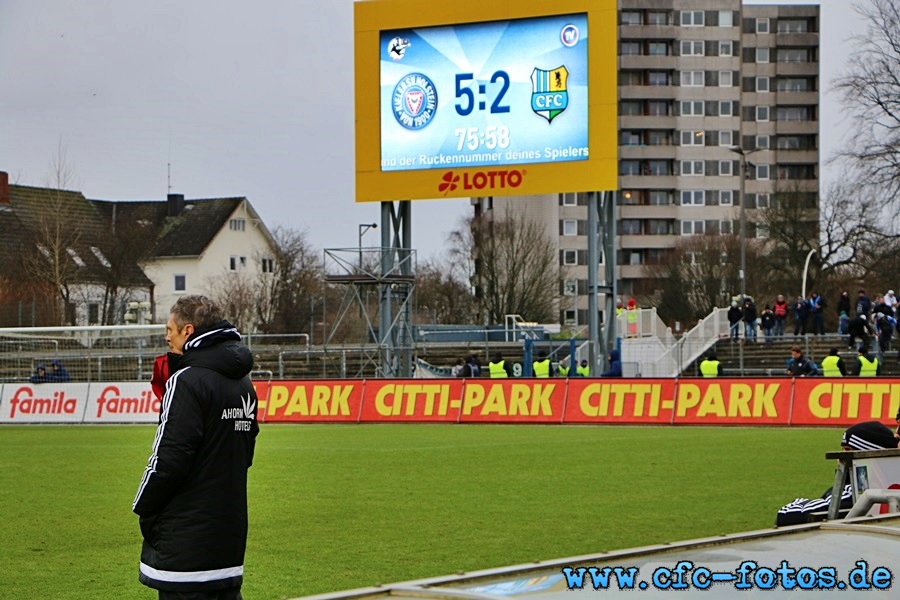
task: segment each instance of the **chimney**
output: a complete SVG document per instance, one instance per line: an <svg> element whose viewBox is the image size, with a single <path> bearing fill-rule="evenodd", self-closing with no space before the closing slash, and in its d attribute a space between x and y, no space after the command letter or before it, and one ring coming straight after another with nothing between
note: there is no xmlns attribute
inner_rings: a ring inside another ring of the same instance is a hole
<svg viewBox="0 0 900 600"><path fill-rule="evenodd" d="M8 173L6 172L0 171L0 204L10 204L10 197L9 186Z"/></svg>
<svg viewBox="0 0 900 600"><path fill-rule="evenodd" d="M183 210L185 205L183 194L168 194L167 199L167 216L172 217L179 216Z"/></svg>

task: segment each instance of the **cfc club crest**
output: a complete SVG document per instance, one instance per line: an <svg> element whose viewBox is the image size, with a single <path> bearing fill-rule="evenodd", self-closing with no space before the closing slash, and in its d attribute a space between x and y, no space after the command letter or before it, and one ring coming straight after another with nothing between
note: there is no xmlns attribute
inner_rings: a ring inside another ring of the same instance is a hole
<svg viewBox="0 0 900 600"><path fill-rule="evenodd" d="M407 129L414 130L420 129L428 125L434 117L437 106L437 91L432 81L426 76L420 73L412 73L402 78L395 87L392 96L392 107L394 115L399 124Z"/></svg>
<svg viewBox="0 0 900 600"><path fill-rule="evenodd" d="M565 110L568 104L567 79L569 73L564 65L551 70L534 69L531 78L533 84L532 105L532 111L551 122L557 116Z"/></svg>

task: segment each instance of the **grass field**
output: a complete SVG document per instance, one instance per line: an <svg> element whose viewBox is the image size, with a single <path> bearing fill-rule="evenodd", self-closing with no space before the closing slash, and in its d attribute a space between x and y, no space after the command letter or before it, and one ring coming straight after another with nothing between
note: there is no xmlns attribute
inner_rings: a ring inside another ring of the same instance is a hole
<svg viewBox="0 0 900 600"><path fill-rule="evenodd" d="M247 600L270 600L514 564L648 544L771 527L778 507L796 497L821 494L831 483L835 467L823 458L826 451L839 449L840 430L684 427L392 425L263 425L250 478L250 527L244 588ZM151 426L0 426L0 599L153 599L157 594L136 582L141 536L130 508L155 432Z"/></svg>

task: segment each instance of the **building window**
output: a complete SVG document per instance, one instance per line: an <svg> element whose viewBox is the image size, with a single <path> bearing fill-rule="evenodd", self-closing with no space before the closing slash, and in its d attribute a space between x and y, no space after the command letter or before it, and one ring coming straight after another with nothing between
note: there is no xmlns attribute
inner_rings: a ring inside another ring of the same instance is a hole
<svg viewBox="0 0 900 600"><path fill-rule="evenodd" d="M704 11L682 11L680 15L681 19L681 26L704 26Z"/></svg>
<svg viewBox="0 0 900 600"><path fill-rule="evenodd" d="M647 16L647 24L654 26L665 26L670 24L669 16L667 12L659 11L648 11Z"/></svg>
<svg viewBox="0 0 900 600"><path fill-rule="evenodd" d="M681 231L682 235L692 235L703 234L705 230L705 222L701 220L689 220L681 222Z"/></svg>
<svg viewBox="0 0 900 600"><path fill-rule="evenodd" d="M563 236L577 236L577 220L563 220Z"/></svg>
<svg viewBox="0 0 900 600"><path fill-rule="evenodd" d="M660 190L651 190L649 193L648 204L660 206L661 205L669 205L670 201L668 192Z"/></svg>
<svg viewBox="0 0 900 600"><path fill-rule="evenodd" d="M808 21L801 19L779 19L777 25L777 33L805 33L809 31Z"/></svg>
<svg viewBox="0 0 900 600"><path fill-rule="evenodd" d="M229 226L230 230L235 231L241 231L241 232L245 231L245 227L246 221L244 218L232 218L229 222Z"/></svg>
<svg viewBox="0 0 900 600"><path fill-rule="evenodd" d="M620 116L638 116L643 114L643 110L642 105L640 101L622 101L620 105Z"/></svg>
<svg viewBox="0 0 900 600"><path fill-rule="evenodd" d="M274 267L274 258L263 258L260 262L261 269L262 273L274 273L275 268Z"/></svg>
<svg viewBox="0 0 900 600"><path fill-rule="evenodd" d="M574 309L568 309L564 311L564 316L565 324L576 324L576 314Z"/></svg>
<svg viewBox="0 0 900 600"><path fill-rule="evenodd" d="M756 226L756 233L755 237L757 238L764 239L769 238L769 230L768 226L763 224L757 223Z"/></svg>
<svg viewBox="0 0 900 600"><path fill-rule="evenodd" d="M666 176L670 175L670 162L667 160L649 160L647 163L647 174L654 176Z"/></svg>
<svg viewBox="0 0 900 600"><path fill-rule="evenodd" d="M683 190L681 193L681 206L703 206L705 203L704 199L705 193L703 190Z"/></svg>
<svg viewBox="0 0 900 600"><path fill-rule="evenodd" d="M718 12L719 22L719 27L730 27L734 26L734 13L729 10L721 10Z"/></svg>
<svg viewBox="0 0 900 600"><path fill-rule="evenodd" d="M577 265L577 250L563 250L563 264L568 266Z"/></svg>
<svg viewBox="0 0 900 600"><path fill-rule="evenodd" d="M732 234L732 222L729 220L719 220L719 230L721 235L728 235Z"/></svg>
<svg viewBox="0 0 900 600"><path fill-rule="evenodd" d="M770 146L770 140L768 135L758 135L755 140L757 149L768 149Z"/></svg>
<svg viewBox="0 0 900 600"><path fill-rule="evenodd" d="M95 303L89 303L87 307L88 309L88 324L93 325L98 324L100 320L99 309L99 304Z"/></svg>
<svg viewBox="0 0 900 600"><path fill-rule="evenodd" d="M99 248L93 246L89 248L93 254L102 265L107 268L111 268L111 264Z"/></svg>
<svg viewBox="0 0 900 600"><path fill-rule="evenodd" d="M649 86L667 86L670 84L669 79L669 72L651 71L647 73L647 80Z"/></svg>
<svg viewBox="0 0 900 600"><path fill-rule="evenodd" d="M733 87L733 71L719 71L719 87Z"/></svg>
<svg viewBox="0 0 900 600"><path fill-rule="evenodd" d="M564 193L560 195L562 200L562 205L571 207L572 206L577 206L577 193Z"/></svg>
<svg viewBox="0 0 900 600"><path fill-rule="evenodd" d="M733 56L733 41L719 41L719 57L729 57ZM726 12L730 14L730 10Z"/></svg>
<svg viewBox="0 0 900 600"><path fill-rule="evenodd" d="M704 146L704 132L700 130L685 130L681 132L681 146Z"/></svg>
<svg viewBox="0 0 900 600"><path fill-rule="evenodd" d="M704 116L704 101L681 101L680 105L681 109L681 116Z"/></svg>
<svg viewBox="0 0 900 600"><path fill-rule="evenodd" d="M246 256L231 256L229 260L229 267L231 271L235 271L242 270L246 267Z"/></svg>
<svg viewBox="0 0 900 600"><path fill-rule="evenodd" d="M787 77L782 78L778 78L776 82L776 89L779 91L788 91L801 92L810 91L811 86L809 79L805 78Z"/></svg>
<svg viewBox="0 0 900 600"><path fill-rule="evenodd" d="M649 42L648 47L648 55L655 56L665 56L669 55L669 44L666 42Z"/></svg>
<svg viewBox="0 0 900 600"><path fill-rule="evenodd" d="M642 25L642 16L641 12L635 11L622 11L621 14L621 24L631 26L638 26Z"/></svg>
<svg viewBox="0 0 900 600"><path fill-rule="evenodd" d="M756 113L755 117L757 122L765 122L769 121L769 116L770 112L768 106L756 106Z"/></svg>
<svg viewBox="0 0 900 600"><path fill-rule="evenodd" d="M729 206L733 205L733 190L721 190L719 193L719 204L725 206Z"/></svg>
<svg viewBox="0 0 900 600"><path fill-rule="evenodd" d="M577 280L573 279L564 280L563 293L564 296L575 296L577 293Z"/></svg>
<svg viewBox="0 0 900 600"><path fill-rule="evenodd" d="M733 101L728 100L726 101L719 101L719 116L733 116Z"/></svg>
<svg viewBox="0 0 900 600"><path fill-rule="evenodd" d="M639 42L622 42L621 47L620 54L624 56L633 56L641 54L641 46Z"/></svg>
<svg viewBox="0 0 900 600"><path fill-rule="evenodd" d="M782 63L809 62L809 50L806 48L779 48L777 51L777 62Z"/></svg>
<svg viewBox="0 0 900 600"><path fill-rule="evenodd" d="M756 92L770 92L770 84L769 77L757 77L755 83L755 88Z"/></svg>
<svg viewBox="0 0 900 600"><path fill-rule="evenodd" d="M681 176L698 176L704 174L704 162L699 160L685 160L681 162Z"/></svg>
<svg viewBox="0 0 900 600"><path fill-rule="evenodd" d="M680 81L681 87L700 87L704 86L705 80L703 71L681 71Z"/></svg>
<svg viewBox="0 0 900 600"><path fill-rule="evenodd" d="M733 147L733 132L730 130L720 130L719 133L719 146L728 147Z"/></svg>
<svg viewBox="0 0 900 600"><path fill-rule="evenodd" d="M778 121L805 121L810 120L810 111L809 107L778 107L776 113L776 117Z"/></svg>
<svg viewBox="0 0 900 600"><path fill-rule="evenodd" d="M670 130L648 130L648 145L661 146L667 146L672 145Z"/></svg>
<svg viewBox="0 0 900 600"><path fill-rule="evenodd" d="M637 219L620 219L622 235L641 235L641 221Z"/></svg>
<svg viewBox="0 0 900 600"><path fill-rule="evenodd" d="M770 204L770 197L768 193L761 193L756 195L755 207L759 209L769 208Z"/></svg>
<svg viewBox="0 0 900 600"><path fill-rule="evenodd" d="M755 48L755 63L770 63L770 58L769 49L770 48L766 47Z"/></svg>
<svg viewBox="0 0 900 600"><path fill-rule="evenodd" d="M636 146L641 145L641 141L642 143L640 132L634 131L630 131L626 130L622 131L621 138L621 145L626 146Z"/></svg>
<svg viewBox="0 0 900 600"><path fill-rule="evenodd" d="M86 264L79 256L74 249L70 248L66 248L67 252L77 266L81 268L86 267Z"/></svg>
<svg viewBox="0 0 900 600"><path fill-rule="evenodd" d="M672 228L669 221L661 219L647 219L648 235L669 235L673 233Z"/></svg>
<svg viewBox="0 0 900 600"><path fill-rule="evenodd" d="M681 56L704 56L704 42L695 40L681 40Z"/></svg>
<svg viewBox="0 0 900 600"><path fill-rule="evenodd" d="M647 114L651 116L666 116L670 115L670 103L667 101L650 100L647 105Z"/></svg>
<svg viewBox="0 0 900 600"><path fill-rule="evenodd" d="M640 175L640 162L636 160L620 160L620 175L626 176L629 175Z"/></svg>
<svg viewBox="0 0 900 600"><path fill-rule="evenodd" d="M756 25L755 29L757 34L765 34L769 33L769 18L756 18Z"/></svg>
<svg viewBox="0 0 900 600"><path fill-rule="evenodd" d="M175 292L182 292L186 291L186 275L182 274L175 274L174 277L173 288Z"/></svg>
<svg viewBox="0 0 900 600"><path fill-rule="evenodd" d="M756 180L768 180L770 172L770 166L767 164L756 165Z"/></svg>
<svg viewBox="0 0 900 600"><path fill-rule="evenodd" d="M733 175L732 168L733 170L733 164L731 160L719 161L719 176L729 176Z"/></svg>

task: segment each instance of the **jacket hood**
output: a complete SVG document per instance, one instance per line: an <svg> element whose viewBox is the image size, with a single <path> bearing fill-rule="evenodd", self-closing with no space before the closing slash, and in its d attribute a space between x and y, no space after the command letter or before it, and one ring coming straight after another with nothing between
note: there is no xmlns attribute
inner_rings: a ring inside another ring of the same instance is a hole
<svg viewBox="0 0 900 600"><path fill-rule="evenodd" d="M610 351L609 356L611 361L616 361L620 359L620 354L619 350L615 349L614 349Z"/></svg>
<svg viewBox="0 0 900 600"><path fill-rule="evenodd" d="M178 363L178 368L194 366L211 369L231 379L240 379L249 374L253 366L253 359L251 351L241 341L241 336L233 325L225 320L210 328L195 331L184 345L184 353Z"/></svg>

